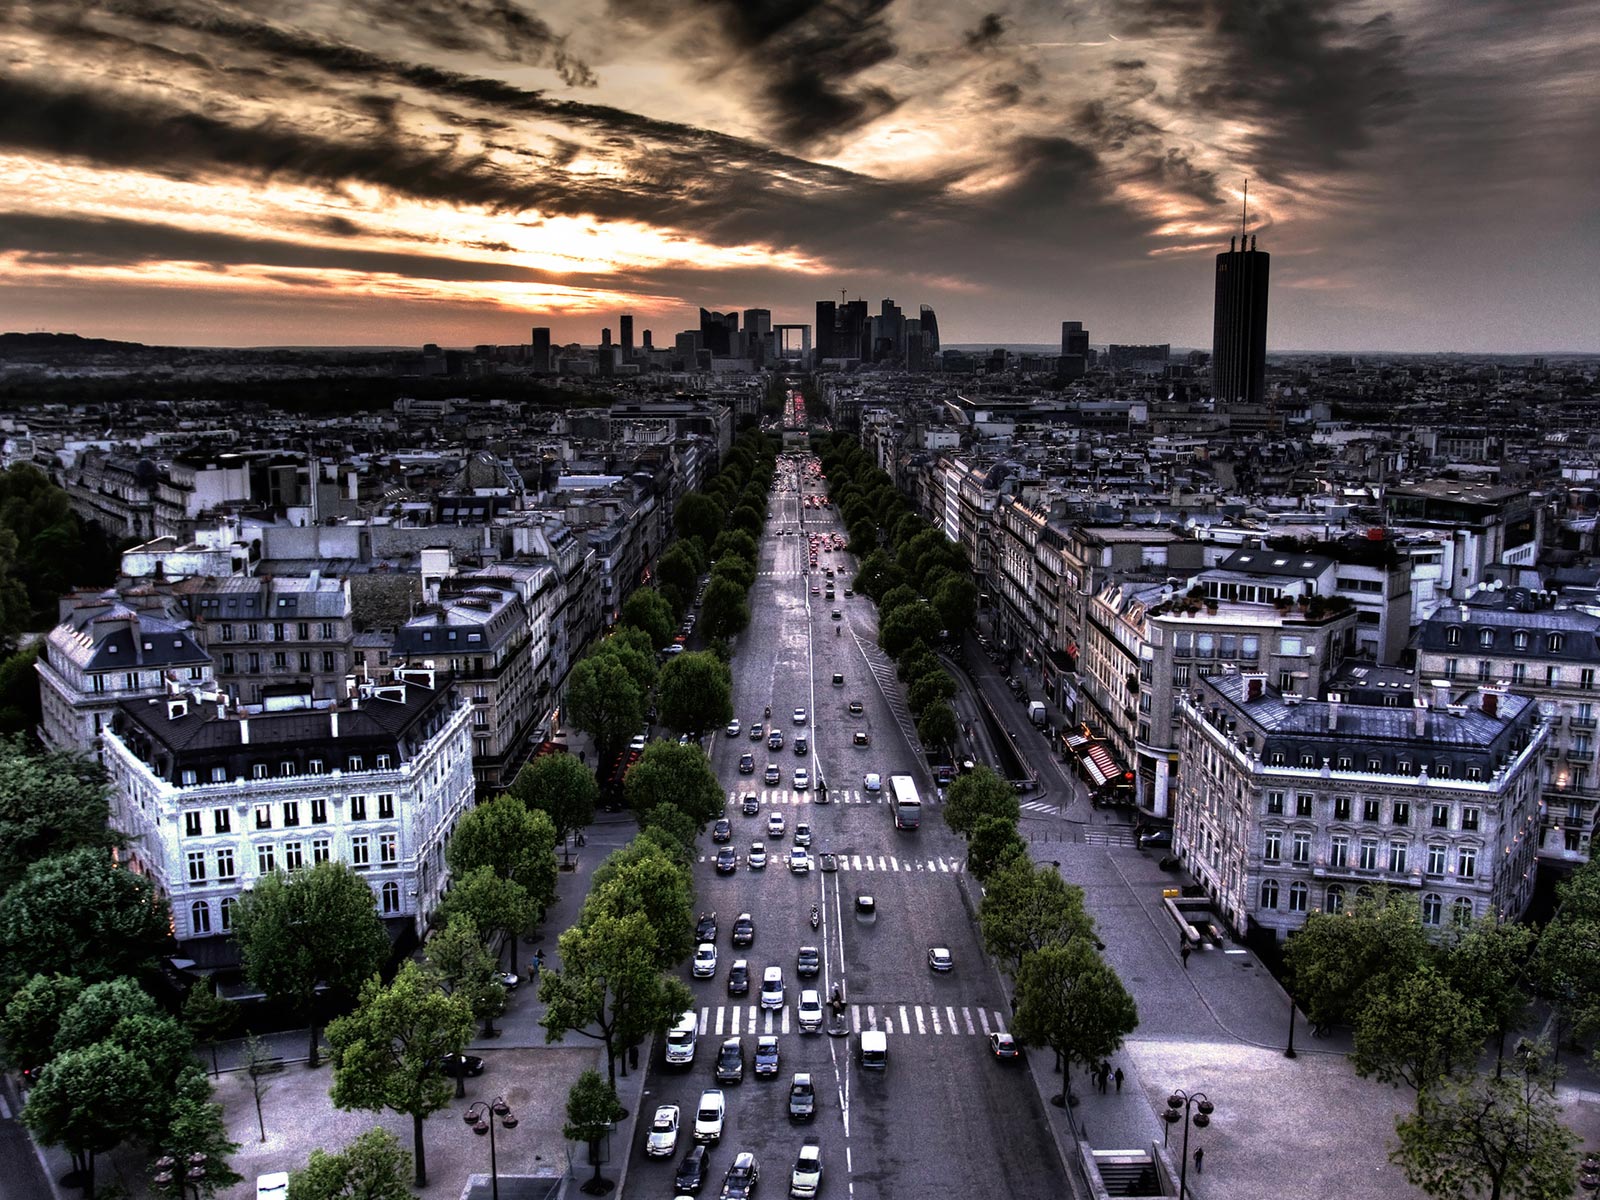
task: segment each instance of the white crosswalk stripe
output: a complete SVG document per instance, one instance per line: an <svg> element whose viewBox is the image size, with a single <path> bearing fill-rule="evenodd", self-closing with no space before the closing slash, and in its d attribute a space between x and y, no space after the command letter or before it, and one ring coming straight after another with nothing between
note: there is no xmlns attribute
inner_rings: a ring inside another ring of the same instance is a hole
<svg viewBox="0 0 1600 1200"><path fill-rule="evenodd" d="M1021 810L1049 814L1055 814L1058 810L1058 806L1042 801L1027 801L1020 804Z"/></svg>
<svg viewBox="0 0 1600 1200"><path fill-rule="evenodd" d="M958 859L901 860L895 856L874 856L845 855L838 858L839 869L845 871L870 871L942 873L962 873L966 865Z"/></svg>
<svg viewBox="0 0 1600 1200"><path fill-rule="evenodd" d="M865 1029L881 1029L888 1034L919 1036L987 1036L992 1032L1004 1032L1004 1023L1000 1012L980 1008L928 1005L897 1005L893 1008L853 1003L849 1006L851 1031L858 1034ZM716 1037L738 1036L742 1033L787 1036L798 1031L789 1005L780 1010L763 1010L756 1006L702 1006L699 1013L699 1026L702 1037L712 1030Z"/></svg>

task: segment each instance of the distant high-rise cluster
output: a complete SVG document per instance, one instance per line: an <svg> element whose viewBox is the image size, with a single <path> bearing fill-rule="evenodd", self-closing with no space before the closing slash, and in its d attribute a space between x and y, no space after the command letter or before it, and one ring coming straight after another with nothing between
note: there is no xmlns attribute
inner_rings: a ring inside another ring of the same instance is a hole
<svg viewBox="0 0 1600 1200"><path fill-rule="evenodd" d="M1241 237L1235 250L1235 239L1230 238L1230 250L1216 256L1216 273L1212 370L1212 389L1215 400L1224 404L1262 403L1265 399L1265 353L1270 255L1255 249L1255 236L1250 235L1248 248Z"/></svg>
<svg viewBox="0 0 1600 1200"><path fill-rule="evenodd" d="M931 306L921 305L918 317L907 317L895 300L884 298L877 315L870 315L867 301L859 299L837 302L825 300L816 302L815 347L818 361L830 359L901 363L911 370L925 370L940 352L937 316Z"/></svg>

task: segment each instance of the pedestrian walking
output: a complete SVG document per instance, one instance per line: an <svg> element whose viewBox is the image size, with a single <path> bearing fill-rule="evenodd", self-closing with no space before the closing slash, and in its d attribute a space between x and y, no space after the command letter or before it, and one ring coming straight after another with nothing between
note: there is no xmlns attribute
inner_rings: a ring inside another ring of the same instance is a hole
<svg viewBox="0 0 1600 1200"><path fill-rule="evenodd" d="M1203 1148L1197 1148L1194 1153L1194 1163L1197 1174L1203 1173L1203 1160L1204 1152Z"/></svg>
<svg viewBox="0 0 1600 1200"><path fill-rule="evenodd" d="M532 973L535 978L539 976L544 956L542 948L535 952L532 962Z"/></svg>
<svg viewBox="0 0 1600 1200"><path fill-rule="evenodd" d="M1192 951L1189 945L1186 942L1182 947L1180 952L1184 969L1187 970L1188 964Z"/></svg>
<svg viewBox="0 0 1600 1200"><path fill-rule="evenodd" d="M1125 1077L1124 1072L1120 1066L1116 1069L1113 1077L1116 1085L1116 1092L1120 1094Z"/></svg>

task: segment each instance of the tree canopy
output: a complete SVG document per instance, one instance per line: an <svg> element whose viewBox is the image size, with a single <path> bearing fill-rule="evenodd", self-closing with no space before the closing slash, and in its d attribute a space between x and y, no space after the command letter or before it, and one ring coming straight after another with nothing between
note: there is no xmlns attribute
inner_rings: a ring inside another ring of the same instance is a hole
<svg viewBox="0 0 1600 1200"><path fill-rule="evenodd" d="M1314 912L1286 945L1285 958L1291 972L1295 996L1314 1025L1329 1026L1352 1021L1374 996L1388 990L1393 983L1414 973L1431 954L1414 897L1381 890L1372 899L1363 899L1339 913Z"/></svg>
<svg viewBox="0 0 1600 1200"><path fill-rule="evenodd" d="M115 835L107 826L109 811L109 780L103 767L90 756L66 752L37 752L20 736L0 737L0 894L20 880L31 863L81 847L105 848L115 843ZM40 687L36 676L30 681L35 691Z"/></svg>
<svg viewBox="0 0 1600 1200"><path fill-rule="evenodd" d="M681 653L671 659L661 671L657 694L658 713L663 724L680 733L698 733L718 729L732 718L732 682L730 667L712 654L704 652Z"/></svg>
<svg viewBox="0 0 1600 1200"><path fill-rule="evenodd" d="M1016 975L1026 954L1048 946L1093 939L1093 921L1084 906L1082 889L1066 882L1054 868L1036 866L1024 856L1008 859L990 875L978 913L986 950L1000 960L1007 972Z"/></svg>
<svg viewBox="0 0 1600 1200"><path fill-rule="evenodd" d="M550 818L557 840L564 844L570 835L592 823L599 794L597 781L593 771L571 754L547 754L522 767L509 790L530 809L544 812Z"/></svg>
<svg viewBox="0 0 1600 1200"><path fill-rule="evenodd" d="M448 922L458 914L468 915L483 934L500 933L509 958L509 971L517 972L517 939L519 934L533 922L539 907L521 884L498 876L493 867L485 865L474 869L455 879L450 890L440 902L439 918Z"/></svg>
<svg viewBox="0 0 1600 1200"><path fill-rule="evenodd" d="M1096 1064L1120 1048L1124 1038L1138 1026L1137 1006L1116 975L1085 938L1076 938L1063 944L1051 944L1025 953L1017 978L1017 1006L1011 1032L1024 1044L1049 1047L1059 1053L1065 1063L1063 1095L1067 1095L1070 1063Z"/></svg>
<svg viewBox="0 0 1600 1200"><path fill-rule="evenodd" d="M504 794L471 809L460 818L446 849L446 860L453 874L461 877L480 867L489 866L498 877L520 884L541 911L555 901L557 870L554 854L556 837L553 821L543 810L531 809L515 796Z"/></svg>
<svg viewBox="0 0 1600 1200"><path fill-rule="evenodd" d="M670 803L689 816L701 830L724 811L726 800L722 786L712 771L705 753L698 745L656 741L648 745L638 761L629 769L624 785L627 802L634 813L642 818L658 804Z"/></svg>
<svg viewBox="0 0 1600 1200"><path fill-rule="evenodd" d="M646 708L645 693L624 665L615 656L592 654L573 666L568 677L565 711L572 724L592 736L601 762L609 761L643 724Z"/></svg>
<svg viewBox="0 0 1600 1200"><path fill-rule="evenodd" d="M977 824L983 817L998 817L1008 821L1013 829L1020 816L1020 806L1012 786L987 766L980 765L954 781L947 792L944 813L946 822L953 831L970 840Z"/></svg>
<svg viewBox="0 0 1600 1200"><path fill-rule="evenodd" d="M290 1173L287 1200L411 1200L412 1195L407 1181L411 1174L411 1156L404 1152L393 1135L381 1127L374 1127L352 1140L341 1152L312 1149L306 1168Z"/></svg>
<svg viewBox="0 0 1600 1200"><path fill-rule="evenodd" d="M676 616L669 601L653 588L641 587L632 592L624 602L621 611L620 620L621 624L639 629L649 637L651 646L655 648L666 647L672 640L676 624Z"/></svg>

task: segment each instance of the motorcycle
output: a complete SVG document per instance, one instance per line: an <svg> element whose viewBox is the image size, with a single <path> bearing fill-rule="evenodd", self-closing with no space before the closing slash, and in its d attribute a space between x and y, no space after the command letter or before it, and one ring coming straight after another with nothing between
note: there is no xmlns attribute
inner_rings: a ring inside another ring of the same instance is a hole
<svg viewBox="0 0 1600 1200"><path fill-rule="evenodd" d="M836 636L842 636L842 628L837 626L836 627Z"/></svg>
<svg viewBox="0 0 1600 1200"><path fill-rule="evenodd" d="M770 719L771 715L771 709L770 704L764 708L764 719Z"/></svg>
<svg viewBox="0 0 1600 1200"><path fill-rule="evenodd" d="M820 923L820 911L815 904L811 906L810 915L810 925L813 930L818 930Z"/></svg>

